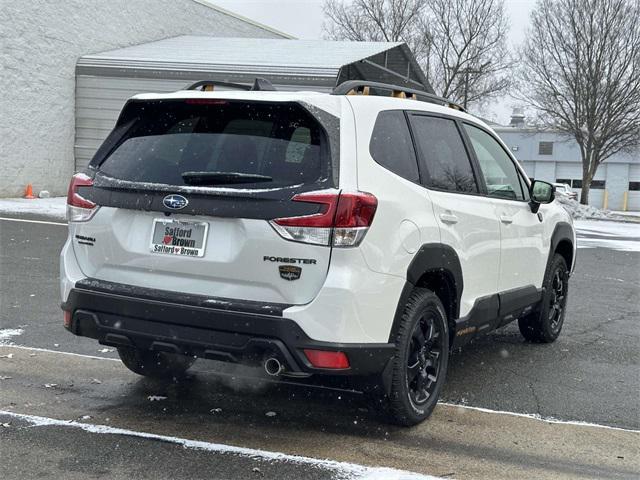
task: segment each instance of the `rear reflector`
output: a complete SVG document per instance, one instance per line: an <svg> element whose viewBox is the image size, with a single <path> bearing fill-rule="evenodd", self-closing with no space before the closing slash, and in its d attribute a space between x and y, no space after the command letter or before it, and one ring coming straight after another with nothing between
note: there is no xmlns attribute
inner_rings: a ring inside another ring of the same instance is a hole
<svg viewBox="0 0 640 480"><path fill-rule="evenodd" d="M71 326L71 324L72 316L70 311L63 310L63 324L65 328L70 328Z"/></svg>
<svg viewBox="0 0 640 480"><path fill-rule="evenodd" d="M323 206L319 213L303 216L273 219L270 223L275 230L284 238L294 241L322 245L332 245L336 247L353 247L358 245L364 237L373 220L377 207L377 198L371 194L363 192L353 193L306 193L297 195L292 198L293 201L319 204Z"/></svg>
<svg viewBox="0 0 640 480"><path fill-rule="evenodd" d="M304 349L305 355L314 368L336 369L348 369L350 366L348 358L344 352L334 351L327 351L308 349Z"/></svg>
<svg viewBox="0 0 640 480"><path fill-rule="evenodd" d="M78 187L89 187L93 186L93 180L85 174L79 173L73 176L69 185L67 199L67 219L71 222L82 222L90 220L98 209L95 203L82 197L78 192Z"/></svg>

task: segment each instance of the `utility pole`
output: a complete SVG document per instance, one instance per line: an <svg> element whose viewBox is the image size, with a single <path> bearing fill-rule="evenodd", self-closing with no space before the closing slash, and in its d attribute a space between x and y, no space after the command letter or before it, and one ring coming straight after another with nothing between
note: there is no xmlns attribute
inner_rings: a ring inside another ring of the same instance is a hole
<svg viewBox="0 0 640 480"><path fill-rule="evenodd" d="M467 109L469 89L469 75L472 74L480 75L486 72L487 68L491 65L491 61L489 61L476 68L467 67L461 70L464 76L463 93L463 106L465 110Z"/></svg>

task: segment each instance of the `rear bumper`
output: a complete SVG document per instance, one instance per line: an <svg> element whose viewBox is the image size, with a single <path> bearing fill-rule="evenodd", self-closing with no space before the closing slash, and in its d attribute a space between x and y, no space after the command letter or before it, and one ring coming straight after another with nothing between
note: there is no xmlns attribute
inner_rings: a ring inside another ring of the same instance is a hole
<svg viewBox="0 0 640 480"><path fill-rule="evenodd" d="M394 345L386 343L335 343L312 340L293 320L283 317L283 311L291 305L253 302L183 294L89 279L85 279L75 284L62 308L72 313L71 324L66 328L76 335L97 339L101 344L113 346L127 346L183 354L224 361L249 364L260 362L268 356L277 356L289 373L316 373L350 375L369 375L383 372L393 355ZM313 368L304 354L303 349L313 349L345 352L351 368L339 370Z"/></svg>

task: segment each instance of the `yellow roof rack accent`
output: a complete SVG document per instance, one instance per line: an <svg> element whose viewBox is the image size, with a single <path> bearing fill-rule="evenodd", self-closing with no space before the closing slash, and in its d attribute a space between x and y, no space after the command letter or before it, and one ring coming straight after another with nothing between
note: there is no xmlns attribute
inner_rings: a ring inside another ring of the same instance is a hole
<svg viewBox="0 0 640 480"><path fill-rule="evenodd" d="M352 80L341 83L333 89L332 95L371 95L371 90L381 90L390 92L390 97L417 100L444 106L464 112L466 111L462 106L445 98L427 92L404 87L403 86L374 82L359 80Z"/></svg>

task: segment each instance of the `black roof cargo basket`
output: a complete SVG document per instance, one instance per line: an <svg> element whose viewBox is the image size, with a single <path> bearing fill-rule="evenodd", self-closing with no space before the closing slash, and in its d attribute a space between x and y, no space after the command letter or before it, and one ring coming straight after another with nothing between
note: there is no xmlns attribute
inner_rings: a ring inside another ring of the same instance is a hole
<svg viewBox="0 0 640 480"><path fill-rule="evenodd" d="M408 88L402 86L362 80L350 80L342 83L334 88L331 95L373 95L372 91L381 90L390 92L392 97L401 98L412 99L440 105L455 109L463 112L467 111L462 106L443 97L438 96L434 94L419 90Z"/></svg>

